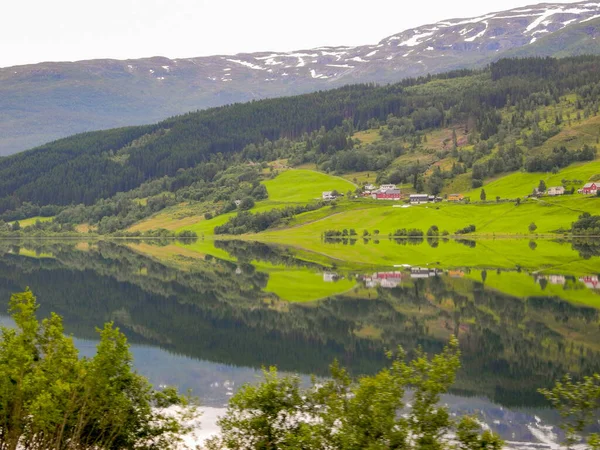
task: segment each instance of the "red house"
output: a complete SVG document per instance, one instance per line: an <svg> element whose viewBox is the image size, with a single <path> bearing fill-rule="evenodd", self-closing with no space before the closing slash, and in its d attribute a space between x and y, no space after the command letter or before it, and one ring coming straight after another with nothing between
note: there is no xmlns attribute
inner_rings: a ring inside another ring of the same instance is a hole
<svg viewBox="0 0 600 450"><path fill-rule="evenodd" d="M592 182L593 183L589 183L585 184L581 190L581 193L589 195L590 194L595 195L597 192L598 188L596 183Z"/></svg>
<svg viewBox="0 0 600 450"><path fill-rule="evenodd" d="M381 200L399 200L401 197L401 193L399 189L389 189L387 190L382 192L378 192L374 195L376 199Z"/></svg>

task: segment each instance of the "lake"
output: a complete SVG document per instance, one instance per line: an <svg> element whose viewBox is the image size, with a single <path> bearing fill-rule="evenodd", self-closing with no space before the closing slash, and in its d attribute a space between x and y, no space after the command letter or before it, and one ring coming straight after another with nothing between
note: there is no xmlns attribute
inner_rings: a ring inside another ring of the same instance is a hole
<svg viewBox="0 0 600 450"><path fill-rule="evenodd" d="M82 354L92 354L97 340L95 328L111 320L129 337L137 369L156 385L176 385L182 390L191 389L205 406L221 408L240 385L258 380L263 366L276 365L281 371L326 377L329 364L336 358L354 374L372 374L386 365L385 351L401 345L410 353L419 346L429 352L439 352L452 334L459 337L462 353L462 366L452 393L444 398L454 412L477 413L481 420L519 448L528 448L527 442L554 446L557 418L536 390L550 385L567 372L578 375L600 372L600 249L595 242L550 240L397 240L386 238L317 240L304 249L240 240L180 242L168 241L0 241L0 307L5 313L10 294L30 287L40 302L40 318L53 311L63 316L66 331L73 336Z"/></svg>

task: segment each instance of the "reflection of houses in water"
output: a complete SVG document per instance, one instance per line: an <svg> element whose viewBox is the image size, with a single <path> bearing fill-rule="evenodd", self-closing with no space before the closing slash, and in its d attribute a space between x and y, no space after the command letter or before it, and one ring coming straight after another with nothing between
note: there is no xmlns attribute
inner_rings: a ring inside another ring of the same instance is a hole
<svg viewBox="0 0 600 450"><path fill-rule="evenodd" d="M584 283L588 288L593 289L600 289L600 281L598 277L599 276L585 276L579 278L579 281Z"/></svg>
<svg viewBox="0 0 600 450"><path fill-rule="evenodd" d="M566 277L562 275L549 275L547 278L550 284L557 285L564 285L566 282Z"/></svg>
<svg viewBox="0 0 600 450"><path fill-rule="evenodd" d="M566 276L562 275L558 275L554 274L554 275L541 276L537 276L536 281L537 279L538 283L542 280L545 280L551 284L554 285L564 286L565 285L567 280Z"/></svg>
<svg viewBox="0 0 600 450"><path fill-rule="evenodd" d="M373 288L379 286L386 288L393 288L398 287L401 283L403 278L407 278L407 274L400 272L378 272L370 276L363 277L367 288Z"/></svg>
<svg viewBox="0 0 600 450"><path fill-rule="evenodd" d="M337 281L342 277L336 273L330 272L324 272L323 275L323 281L326 282L333 282Z"/></svg>
<svg viewBox="0 0 600 450"><path fill-rule="evenodd" d="M438 274L439 273L437 269L421 268L412 268L411 271L411 278L427 278L437 276Z"/></svg>
<svg viewBox="0 0 600 450"><path fill-rule="evenodd" d="M448 276L452 278L463 278L465 275L464 271L460 270L449 270L448 272Z"/></svg>

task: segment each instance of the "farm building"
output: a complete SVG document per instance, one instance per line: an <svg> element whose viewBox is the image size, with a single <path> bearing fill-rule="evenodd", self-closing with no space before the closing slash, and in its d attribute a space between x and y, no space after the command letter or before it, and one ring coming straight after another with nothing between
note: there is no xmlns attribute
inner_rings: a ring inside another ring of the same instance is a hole
<svg viewBox="0 0 600 450"><path fill-rule="evenodd" d="M564 195L565 193L565 188L562 186L558 186L556 187L551 187L547 189L547 195L551 196Z"/></svg>
<svg viewBox="0 0 600 450"><path fill-rule="evenodd" d="M381 191L381 190L373 194L373 198L377 199L378 200L399 200L401 197L401 192L399 189L395 188L396 189L389 189L385 191Z"/></svg>
<svg viewBox="0 0 600 450"><path fill-rule="evenodd" d="M429 196L426 194L411 194L409 198L411 204L415 204L428 203L429 201Z"/></svg>
<svg viewBox="0 0 600 450"><path fill-rule="evenodd" d="M451 202L460 202L464 200L464 196L461 194L449 194L447 200Z"/></svg>
<svg viewBox="0 0 600 450"><path fill-rule="evenodd" d="M332 200L336 199L336 196L332 194L334 193L331 191L324 191L322 194L322 199L325 200Z"/></svg>
<svg viewBox="0 0 600 450"><path fill-rule="evenodd" d="M394 184L384 184L380 186L379 191L382 192L389 190L397 189L397 186Z"/></svg>
<svg viewBox="0 0 600 450"><path fill-rule="evenodd" d="M596 183L595 182L591 182L584 185L578 192L585 195L596 195L597 193L598 187Z"/></svg>

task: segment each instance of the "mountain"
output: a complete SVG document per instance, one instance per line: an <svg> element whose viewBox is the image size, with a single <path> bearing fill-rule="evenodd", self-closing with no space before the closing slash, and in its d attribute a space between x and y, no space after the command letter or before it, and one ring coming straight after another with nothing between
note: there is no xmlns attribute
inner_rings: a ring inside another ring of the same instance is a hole
<svg viewBox="0 0 600 450"><path fill-rule="evenodd" d="M154 122L169 116L193 110L256 99L304 93L360 82L393 83L403 78L467 67L478 67L500 58L507 52L517 48L534 48L529 54L544 53L544 47L530 47L561 30L581 26L600 17L600 3L586 2L568 4L547 3L488 14L473 18L448 20L408 30L386 38L377 44L354 47L327 47L289 52L263 52L230 56L223 55L185 59L151 58L121 61L113 60L97 60L74 62L51 62L0 69L0 155L14 153L58 138L85 131ZM561 42L565 43L565 53L571 49L565 40L552 45L556 52L561 51ZM585 52L600 53L600 46L586 45Z"/></svg>
<svg viewBox="0 0 600 450"><path fill-rule="evenodd" d="M517 57L540 56L562 57L575 55L590 54L597 54L600 50L600 18L569 26L557 32L544 37L532 44L527 46L511 50L505 54L506 56Z"/></svg>

